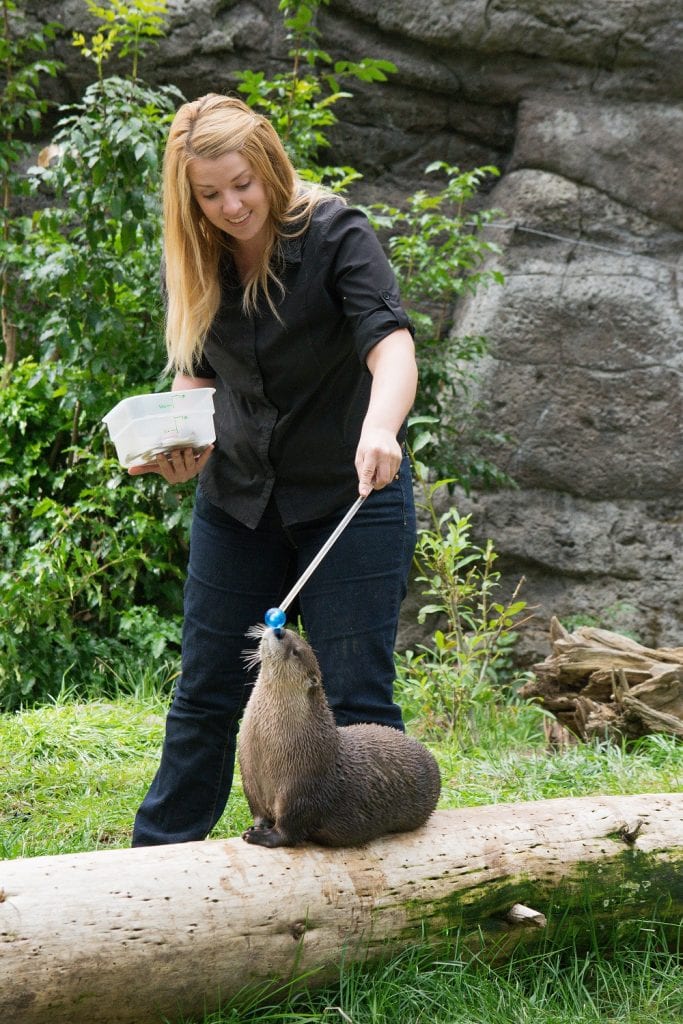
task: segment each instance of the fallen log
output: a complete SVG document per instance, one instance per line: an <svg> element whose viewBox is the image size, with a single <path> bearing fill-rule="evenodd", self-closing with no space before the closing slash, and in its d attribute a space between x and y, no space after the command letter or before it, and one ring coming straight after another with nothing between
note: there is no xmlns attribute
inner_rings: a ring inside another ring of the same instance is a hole
<svg viewBox="0 0 683 1024"><path fill-rule="evenodd" d="M246 990L303 979L312 986L335 979L341 962L370 962L423 942L443 948L447 929L459 932L461 943L491 960L508 955L520 942L531 945L562 928L578 936L607 922L648 919L679 922L683 916L683 794L645 795L562 799L436 812L425 827L413 833L381 839L355 850L327 850L316 846L270 850L246 844L241 839L14 860L0 863L0 1020L20 1024L148 1024L206 1013Z"/></svg>
<svg viewBox="0 0 683 1024"><path fill-rule="evenodd" d="M558 723L573 735L585 741L596 738L612 740L631 740L653 733L663 733L683 738L683 648L648 648L625 636L607 630L584 626L570 633L553 617L550 626L551 653L543 662L533 666L533 677L518 691L521 698L537 701L554 716Z"/></svg>

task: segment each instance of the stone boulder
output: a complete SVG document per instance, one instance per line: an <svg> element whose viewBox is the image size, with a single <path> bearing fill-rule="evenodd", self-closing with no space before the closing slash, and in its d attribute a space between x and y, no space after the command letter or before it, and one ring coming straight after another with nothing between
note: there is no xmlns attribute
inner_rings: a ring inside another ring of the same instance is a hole
<svg viewBox="0 0 683 1024"><path fill-rule="evenodd" d="M497 229L505 287L491 289L461 303L455 329L461 334L485 334L490 350L480 366L479 393L490 425L507 431L510 441L488 455L515 480L516 488L493 494L459 495L459 508L472 513L477 532L494 538L509 590L521 574L527 579L523 592L535 610L520 644L532 660L543 648L551 615L623 628L650 642L675 644L679 638L683 592L680 534L683 488L683 416L681 392L683 320L679 271L682 235L665 221L675 222L674 205L662 178L654 181L647 205L662 219L652 217L599 189L547 171L519 168L508 173L490 197L508 226ZM616 176L610 192L624 195L630 186ZM556 167L563 162L557 145L550 148Z"/></svg>

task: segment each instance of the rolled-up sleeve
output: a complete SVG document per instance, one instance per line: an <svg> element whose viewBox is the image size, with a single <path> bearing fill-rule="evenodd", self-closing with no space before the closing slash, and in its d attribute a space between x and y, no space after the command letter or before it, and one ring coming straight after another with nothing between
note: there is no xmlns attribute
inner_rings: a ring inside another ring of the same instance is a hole
<svg viewBox="0 0 683 1024"><path fill-rule="evenodd" d="M206 379L216 378L216 372L211 364L204 354L202 353L193 365L193 375L195 378Z"/></svg>
<svg viewBox="0 0 683 1024"><path fill-rule="evenodd" d="M350 206L338 209L328 225L326 241L330 254L330 279L341 302L345 317L352 328L356 349L363 364L370 350L384 338L397 329L407 328L414 337L414 326L402 306L395 274L373 229L363 212Z"/></svg>

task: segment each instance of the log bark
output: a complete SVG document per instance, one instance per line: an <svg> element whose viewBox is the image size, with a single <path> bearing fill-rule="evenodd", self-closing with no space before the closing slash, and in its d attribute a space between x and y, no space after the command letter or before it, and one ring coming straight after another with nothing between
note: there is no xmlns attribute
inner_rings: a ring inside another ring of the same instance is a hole
<svg viewBox="0 0 683 1024"><path fill-rule="evenodd" d="M534 677L519 690L522 698L535 700L554 715L558 723L573 735L585 741L597 738L615 740L631 740L653 733L663 733L683 738L683 648L648 648L625 636L606 630L590 627L581 627L571 634L553 617L550 627L551 654L545 661L533 666Z"/></svg>
<svg viewBox="0 0 683 1024"><path fill-rule="evenodd" d="M461 943L491 959L507 956L519 942L531 945L563 928L578 936L607 922L649 919L679 923L683 914L683 794L643 795L564 799L436 812L425 827L413 833L381 839L356 850L328 850L318 847L268 850L233 839L154 848L117 850L0 862L0 1020L20 1024L147 1024L201 1014L249 991L303 978L308 986L334 980L342 960L370 962L424 941L443 948L447 929L459 931Z"/></svg>

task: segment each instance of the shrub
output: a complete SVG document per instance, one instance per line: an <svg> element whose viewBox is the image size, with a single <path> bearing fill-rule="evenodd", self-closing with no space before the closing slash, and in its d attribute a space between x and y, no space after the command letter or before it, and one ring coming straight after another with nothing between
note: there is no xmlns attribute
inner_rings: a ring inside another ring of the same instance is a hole
<svg viewBox="0 0 683 1024"><path fill-rule="evenodd" d="M439 513L435 506L435 498L451 481L442 480L429 484L416 467L424 495L423 507L429 515L431 525L419 530L415 559L417 570L416 582L423 585L422 592L429 600L419 611L418 622L437 617L431 644L421 644L396 657L402 701L408 714L418 718L427 733L455 735L464 743L468 737L472 710L475 706L498 700L514 676L510 655L515 639L514 628L526 606L518 597L518 588L509 602L496 601L496 592L500 584L500 575L494 567L497 556L490 539L482 548L472 542L470 516L461 516L453 506Z"/></svg>
<svg viewBox="0 0 683 1024"><path fill-rule="evenodd" d="M26 324L24 343L41 357L89 367L94 373L124 371L127 387L157 378L163 360L162 325L163 314L159 284L161 245L158 186L160 165L168 126L180 94L172 87L154 91L138 83L114 77L89 85L82 101L65 111L53 139L61 155L50 167L32 169L36 189L55 197L56 203L35 213L31 231L24 240L20 259L26 288L31 294L33 331Z"/></svg>
<svg viewBox="0 0 683 1024"><path fill-rule="evenodd" d="M115 46L132 55L134 70L143 39L155 32L157 13L166 3L140 0L124 5L112 0L110 12L90 2L88 7L105 21L104 31L86 46L83 36L76 42L98 62L98 80L87 89L81 102L64 109L54 138L56 157L47 167L34 167L30 180L38 207L6 241L2 255L16 285L7 297L22 359L7 376L0 394L0 463L3 467L2 502L9 512L0 528L0 706L11 707L59 692L67 675L71 684L88 687L104 665L149 658L178 647L181 577L189 509L188 490L174 491L157 480L133 481L113 458L100 423L102 415L124 395L163 387L157 376L164 359L159 274L161 243L158 193L159 171L167 127L181 93L170 87L154 91L132 77L102 79L102 60Z"/></svg>
<svg viewBox="0 0 683 1024"><path fill-rule="evenodd" d="M14 209L15 201L29 192L26 177L16 172L16 166L30 151L24 136L37 130L48 104L37 95L41 74L55 75L60 65L43 57L49 42L54 38L57 23L48 23L39 32L23 33L23 14L12 0L1 0L0 11L3 22L3 32L0 36L0 64L3 82L0 92L0 122L3 130L0 139L0 191L2 198L0 209L0 323L5 365L10 366L16 361L16 348L19 326L16 316L18 305L18 277L12 258L21 247L27 228L27 218L17 215Z"/></svg>
<svg viewBox="0 0 683 1024"><path fill-rule="evenodd" d="M503 281L501 273L484 265L487 256L498 251L496 245L483 239L480 230L497 216L495 209L472 212L467 208L484 180L500 172L490 165L466 172L440 161L428 165L425 173L445 176L445 184L433 193L418 189L400 208L376 202L366 212L377 230L386 234L388 252L400 286L402 298L416 328L416 351L421 374L411 435L414 451L419 433L421 458L427 461L438 478L456 481L467 490L475 480L483 484L501 483L503 478L496 466L478 455L483 440L498 440L498 436L482 432L470 396L471 386L476 378L472 364L486 351L485 337L451 337L454 306L460 296ZM423 430L428 422L431 430Z"/></svg>
<svg viewBox="0 0 683 1024"><path fill-rule="evenodd" d="M361 176L355 168L326 166L320 164L321 153L329 144L325 133L337 120L333 107L341 100L351 98L352 94L342 89L341 82L346 79L381 82L397 69L390 61L368 58L355 62L347 60L333 61L330 55L318 46L320 33L315 24L315 14L321 6L329 4L329 0L280 0L279 8L290 45L291 69L270 79L266 78L263 72L246 70L237 74L238 88L249 105L261 109L277 130L292 161L302 177L313 181L322 182L335 191L342 191Z"/></svg>
<svg viewBox="0 0 683 1024"><path fill-rule="evenodd" d="M78 685L89 686L95 660L114 663L125 656L157 657L167 648L176 650L179 631L180 581L189 506L187 491L179 493L152 479L142 488L114 460L98 420L103 408L89 404L87 396L103 387L88 371L58 363L38 363L28 359L18 364L0 402L0 502L8 511L0 525L0 707L7 708L45 698L61 689L65 675ZM139 605L155 610L152 620L134 611ZM132 629L133 618L145 625L139 633Z"/></svg>

